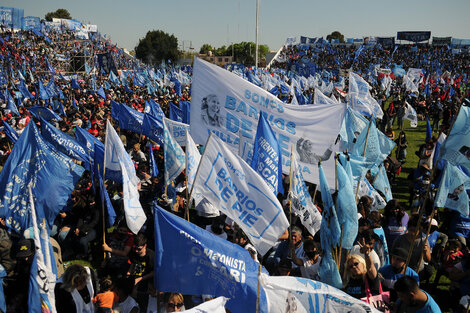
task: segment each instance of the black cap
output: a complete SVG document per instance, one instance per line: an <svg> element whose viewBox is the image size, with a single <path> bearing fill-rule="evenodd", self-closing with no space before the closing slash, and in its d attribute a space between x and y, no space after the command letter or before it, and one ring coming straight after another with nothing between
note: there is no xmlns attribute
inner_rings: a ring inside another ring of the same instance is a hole
<svg viewBox="0 0 470 313"><path fill-rule="evenodd" d="M18 249L16 255L17 258L23 258L28 257L34 254L34 244L32 239L21 239L18 243Z"/></svg>
<svg viewBox="0 0 470 313"><path fill-rule="evenodd" d="M401 259L405 261L407 260L408 255L408 251L405 249L400 247L396 247L392 250L391 255Z"/></svg>

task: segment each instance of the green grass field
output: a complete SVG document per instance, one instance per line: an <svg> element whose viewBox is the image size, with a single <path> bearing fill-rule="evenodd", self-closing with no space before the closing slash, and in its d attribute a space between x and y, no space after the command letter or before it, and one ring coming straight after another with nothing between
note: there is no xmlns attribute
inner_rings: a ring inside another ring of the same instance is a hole
<svg viewBox="0 0 470 313"><path fill-rule="evenodd" d="M391 182L392 192L394 199L397 199L409 214L409 181L407 178L412 171L417 168L419 158L415 153L425 141L426 135L426 121L418 121L418 127L414 128L410 127L410 123L406 120L405 122L404 130L407 136L408 144L406 162L402 167L402 170L399 176L396 176L395 180ZM450 308L449 308L451 296L449 289L450 285L450 280L445 276L441 276L436 291L426 290L432 293L433 297L443 310L443 312L451 312ZM430 279L430 283L434 282L435 274ZM399 130L395 130L395 137L398 137ZM438 136L438 133L433 133L434 136ZM393 152L393 157L395 157L395 149Z"/></svg>

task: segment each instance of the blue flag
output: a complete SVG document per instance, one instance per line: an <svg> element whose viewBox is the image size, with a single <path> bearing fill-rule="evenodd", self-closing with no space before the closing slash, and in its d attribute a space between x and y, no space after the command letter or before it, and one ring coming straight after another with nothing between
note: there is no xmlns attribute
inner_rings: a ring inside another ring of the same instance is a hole
<svg viewBox="0 0 470 313"><path fill-rule="evenodd" d="M103 86L101 86L97 91L98 96L99 96L104 99L106 99L106 95L104 91Z"/></svg>
<svg viewBox="0 0 470 313"><path fill-rule="evenodd" d="M450 209L458 211L461 215L469 216L469 197L466 191L466 189L470 188L470 177L457 167L447 162L435 201L435 207L446 207Z"/></svg>
<svg viewBox="0 0 470 313"><path fill-rule="evenodd" d="M31 114L38 119L43 119L47 121L54 119L58 121L62 121L61 117L51 110L45 107L39 106L33 106L28 109Z"/></svg>
<svg viewBox="0 0 470 313"><path fill-rule="evenodd" d="M179 292L186 294L209 294L215 296L225 296L231 299L227 303L227 307L231 312L238 313L252 312L256 311L256 304L258 264L251 257L248 251L239 246L222 239L156 206L154 214L155 218L155 266L154 279L156 290ZM266 312L266 298L263 290L260 295L260 312Z"/></svg>
<svg viewBox="0 0 470 313"><path fill-rule="evenodd" d="M145 107L144 112L148 114L150 114L157 118L161 120L163 120L163 117L165 117L165 114L161 108L159 104L157 104L153 99L149 99L151 100L145 102Z"/></svg>
<svg viewBox="0 0 470 313"><path fill-rule="evenodd" d="M352 183L350 178L341 164L336 160L337 183L338 187L337 202L337 215L338 221L342 228L342 237L341 239L342 247L349 250L353 247L358 231L357 206Z"/></svg>
<svg viewBox="0 0 470 313"><path fill-rule="evenodd" d="M80 88L79 84L78 84L76 79L74 78L72 78L71 83L71 88L74 89L80 89Z"/></svg>
<svg viewBox="0 0 470 313"><path fill-rule="evenodd" d="M148 136L151 140L155 141L158 145L162 145L164 144L163 123L162 121L155 117L149 114L144 114L144 116L142 126L142 134Z"/></svg>
<svg viewBox="0 0 470 313"><path fill-rule="evenodd" d="M4 128L3 130L5 134L9 139L11 142L16 143L19 137L17 133L6 121L2 121L4 126Z"/></svg>
<svg viewBox="0 0 470 313"><path fill-rule="evenodd" d="M34 123L29 122L13 149L0 175L0 190L5 191L0 201L0 215L4 217L8 227L20 233L33 225L31 223L28 187L30 184L36 199L36 208L39 216L44 216L50 228L59 211L64 207L74 187L84 170L83 168L75 164L72 159L53 148L41 137Z"/></svg>
<svg viewBox="0 0 470 313"><path fill-rule="evenodd" d="M429 119L430 118L426 117L426 137L425 141L428 142L432 137L432 129L430 124Z"/></svg>
<svg viewBox="0 0 470 313"><path fill-rule="evenodd" d="M74 109L78 110L78 108L75 98L72 98L72 105L74 108Z"/></svg>
<svg viewBox="0 0 470 313"><path fill-rule="evenodd" d="M440 151L441 158L446 160L454 165L460 165L464 167L468 170L470 170L470 108L462 105L459 113L455 121L450 134L443 144Z"/></svg>
<svg viewBox="0 0 470 313"><path fill-rule="evenodd" d="M381 164L391 152L396 144L377 128L374 120L371 119L369 127L364 128L357 138L356 142L353 147L352 153L357 156L365 156L366 162L372 162L376 164ZM366 150L364 154L364 147L366 147Z"/></svg>
<svg viewBox="0 0 470 313"><path fill-rule="evenodd" d="M332 253L325 253L322 258L320 263L319 274L321 281L326 284L334 287L340 289L343 287L342 280L337 266L335 262L332 257Z"/></svg>
<svg viewBox="0 0 470 313"><path fill-rule="evenodd" d="M374 188L381 192L384 195L387 202L393 199L393 198L389 181L385 168L383 164L382 163L379 167L379 171L374 179Z"/></svg>
<svg viewBox="0 0 470 313"><path fill-rule="evenodd" d="M115 100L110 100L111 110L111 114L112 118L116 121L119 121L119 115L121 104L114 101Z"/></svg>
<svg viewBox="0 0 470 313"><path fill-rule="evenodd" d="M330 253L331 249L336 247L340 245L341 230L336 212L335 206L332 198L326 177L322 167L319 163L319 175L321 196L323 205L322 220L320 231L321 244L322 248L326 253Z"/></svg>
<svg viewBox="0 0 470 313"><path fill-rule="evenodd" d="M116 214L113 207L109 197L109 195L107 191L102 178L101 175L98 175L99 179L100 187L100 197L102 201L106 207L107 211L107 223L108 227L109 227L113 226L116 218Z"/></svg>
<svg viewBox="0 0 470 313"><path fill-rule="evenodd" d="M176 105L171 102L169 104L170 109L169 116L170 119L175 121L182 122L183 122L183 114L182 110L177 107Z"/></svg>
<svg viewBox="0 0 470 313"><path fill-rule="evenodd" d="M265 181L276 196L279 193L283 194L284 192L282 182L282 156L280 146L278 141L269 123L266 119L265 114L260 114L256 135L254 142L254 148L252 161L250 165Z"/></svg>
<svg viewBox="0 0 470 313"><path fill-rule="evenodd" d="M74 139L56 128L44 120L41 120L41 131L43 138L56 148L57 150L74 159L84 162L84 166L87 170L91 170L91 161L89 156L84 148Z"/></svg>
<svg viewBox="0 0 470 313"><path fill-rule="evenodd" d="M158 177L159 172L157 164L154 157L153 147L151 143L149 142L147 146L149 150L149 161L150 173L151 177Z"/></svg>
<svg viewBox="0 0 470 313"><path fill-rule="evenodd" d="M38 81L39 89L40 100L41 99L46 100L52 97L49 93L45 86L43 84L40 78Z"/></svg>
<svg viewBox="0 0 470 313"><path fill-rule="evenodd" d="M9 90L5 90L5 96L7 103L7 109L11 111L12 114L14 114L18 116L20 116L20 115L17 108L15 103L11 95L8 91Z"/></svg>
<svg viewBox="0 0 470 313"><path fill-rule="evenodd" d="M101 176L104 168L104 144L95 137L85 130L79 127L75 127L75 137L78 143L79 142L86 151L93 163L93 173L95 176L98 172ZM108 172L106 172L106 178L119 182L121 178L118 175L112 178Z"/></svg>
<svg viewBox="0 0 470 313"><path fill-rule="evenodd" d="M186 124L190 124L190 102L188 101L180 101L179 104L180 108L182 111L182 122Z"/></svg>
<svg viewBox="0 0 470 313"><path fill-rule="evenodd" d="M22 93L23 97L33 99L34 97L29 91L24 81L21 81L18 87L19 91Z"/></svg>
<svg viewBox="0 0 470 313"><path fill-rule="evenodd" d="M129 130L141 134L142 132L142 126L144 117L143 113L133 109L124 104L120 104L118 115L119 127L122 129Z"/></svg>

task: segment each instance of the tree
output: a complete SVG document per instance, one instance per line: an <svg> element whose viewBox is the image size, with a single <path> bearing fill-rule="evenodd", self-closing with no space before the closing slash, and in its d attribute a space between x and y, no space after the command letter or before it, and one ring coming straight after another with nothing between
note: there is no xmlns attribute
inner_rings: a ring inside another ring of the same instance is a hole
<svg viewBox="0 0 470 313"><path fill-rule="evenodd" d="M233 44L233 49L234 61L248 66L254 65L255 61L256 44L253 42L242 42ZM259 45L258 48L259 62L261 63L262 60L265 60L265 56L269 49L268 45ZM225 50L226 55L232 55L232 44Z"/></svg>
<svg viewBox="0 0 470 313"><path fill-rule="evenodd" d="M345 36L338 31L335 31L333 32L329 35L327 35L326 40L330 41L332 39L339 39L340 44L345 42L344 37Z"/></svg>
<svg viewBox="0 0 470 313"><path fill-rule="evenodd" d="M202 54L208 54L209 51L214 51L214 48L209 44L203 44L201 48L200 49L199 53Z"/></svg>
<svg viewBox="0 0 470 313"><path fill-rule="evenodd" d="M60 8L53 12L48 12L45 16L45 20L48 21L52 21L53 18L69 19L73 19L67 9Z"/></svg>
<svg viewBox="0 0 470 313"><path fill-rule="evenodd" d="M162 60L165 61L170 60L173 62L177 61L180 55L178 48L178 39L174 36L160 30L154 30L148 32L144 38L140 39L138 44L135 49L136 57L144 62L151 64L159 64Z"/></svg>

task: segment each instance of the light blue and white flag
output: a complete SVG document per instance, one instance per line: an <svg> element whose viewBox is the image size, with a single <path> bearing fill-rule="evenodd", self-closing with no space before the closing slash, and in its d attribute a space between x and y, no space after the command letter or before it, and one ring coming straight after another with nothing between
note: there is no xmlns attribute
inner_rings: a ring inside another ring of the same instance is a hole
<svg viewBox="0 0 470 313"><path fill-rule="evenodd" d="M225 297L218 297L218 298L210 300L188 310L185 310L185 313L226 313L225 306L226 303L229 299Z"/></svg>
<svg viewBox="0 0 470 313"><path fill-rule="evenodd" d="M165 118L164 121L165 119L166 126L173 137L180 146L183 147L186 145L186 132L190 133L190 126L187 124L179 122L169 119Z"/></svg>
<svg viewBox="0 0 470 313"><path fill-rule="evenodd" d="M415 110L409 103L405 101L405 113L403 118L409 120L410 122L410 126L414 128L418 126L418 119L417 114Z"/></svg>
<svg viewBox="0 0 470 313"><path fill-rule="evenodd" d="M435 202L435 207L445 207L456 211L465 216L469 216L469 197L465 189L470 189L470 177L468 176L456 166L448 162L447 162L436 197Z"/></svg>
<svg viewBox="0 0 470 313"><path fill-rule="evenodd" d="M446 160L452 164L464 166L466 169L470 170L470 107L464 106L462 105L459 113L455 121L449 136L441 147L440 154L440 158Z"/></svg>
<svg viewBox="0 0 470 313"><path fill-rule="evenodd" d="M365 195L370 197L372 200L371 210L377 211L382 209L386 207L386 202L383 198L368 181L367 178L363 177L359 184L358 197L359 198ZM355 181L353 186L354 190L356 190L358 181Z"/></svg>
<svg viewBox="0 0 470 313"><path fill-rule="evenodd" d="M201 156L197 147L188 131L187 131L186 135L187 139L186 146L186 166L187 186L188 190L192 190L194 182L198 167L200 162Z"/></svg>
<svg viewBox="0 0 470 313"><path fill-rule="evenodd" d="M322 166L319 163L320 188L322 201L323 205L322 220L320 231L320 236L322 249L327 253L330 253L331 249L336 247L340 245L341 233L341 229L335 207L327 180L326 179Z"/></svg>
<svg viewBox="0 0 470 313"><path fill-rule="evenodd" d="M55 298L54 289L56 281L56 276L52 269L50 242L48 234L44 224L42 232L38 227L38 223L32 190L28 187L30 207L31 207L31 217L34 237L35 253L33 262L36 263L31 268L30 276L28 302L28 312L32 313L49 312L53 313L57 312L55 306Z"/></svg>
<svg viewBox="0 0 470 313"><path fill-rule="evenodd" d="M358 112L354 110L348 106L342 125L340 132L341 141L343 142L343 150L347 149L351 152L357 138L364 128L366 128L369 122L365 117Z"/></svg>
<svg viewBox="0 0 470 313"><path fill-rule="evenodd" d="M393 199L392 193L391 192L391 188L387 174L384 167L383 163L379 166L379 170L374 180L374 184L373 182L374 187L384 195L387 202Z"/></svg>
<svg viewBox="0 0 470 313"><path fill-rule="evenodd" d="M279 193L283 194L284 192L282 181L282 156L279 143L270 125L266 119L264 114L260 114L257 130L254 143L252 163L250 164L253 169L264 178L267 185L271 188L275 195Z"/></svg>
<svg viewBox="0 0 470 313"><path fill-rule="evenodd" d="M333 259L332 254L329 250L328 252L323 254L319 268L319 272L320 280L327 285L332 286L339 289L343 287L341 276L337 265Z"/></svg>
<svg viewBox="0 0 470 313"><path fill-rule="evenodd" d="M134 164L129 154L125 150L123 144L118 135L108 120L107 121L105 147L105 165L106 171L110 170L114 172L121 172L123 185L123 201L126 220L129 229L136 235L146 221L146 216L139 201L139 195L137 187L140 182L139 178L136 176Z"/></svg>
<svg viewBox="0 0 470 313"><path fill-rule="evenodd" d="M164 118L164 144L165 142L164 150L165 184L169 184L184 170L185 162L185 154L181 147L175 139L167 124L168 119Z"/></svg>
<svg viewBox="0 0 470 313"><path fill-rule="evenodd" d="M149 150L149 161L150 173L151 177L157 177L159 173L158 167L154 157L153 146L151 142L150 141L147 145L147 146Z"/></svg>
<svg viewBox="0 0 470 313"><path fill-rule="evenodd" d="M356 142L353 147L352 154L359 156L364 156L367 162L371 162L377 164L382 163L391 152L396 144L384 134L379 130L377 128L374 120L370 120L370 126L363 129L361 133L357 138ZM366 148L365 153L364 152L364 147Z"/></svg>
<svg viewBox="0 0 470 313"><path fill-rule="evenodd" d="M220 238L177 216L156 206L154 211L155 221L155 269L154 276L155 288L161 291L176 291L186 294L207 294L228 297L227 308L232 312L236 313L255 312L256 308L258 273L259 264L252 259L248 251L237 245ZM266 312L266 300L263 292L261 292L260 303L261 312Z"/></svg>
<svg viewBox="0 0 470 313"><path fill-rule="evenodd" d="M266 294L268 306L267 311L271 313L293 313L341 313L345 312L354 313L378 313L378 311L365 302L355 298L336 288L321 282L311 280L302 278L287 276L269 276L261 273L261 285Z"/></svg>
<svg viewBox="0 0 470 313"><path fill-rule="evenodd" d="M331 99L324 95L322 91L318 88L315 88L314 99L313 103L315 104L334 105L338 104L337 102Z"/></svg>
<svg viewBox="0 0 470 313"><path fill-rule="evenodd" d="M336 212L338 217L338 221L342 229L342 237L341 242L343 248L348 250L352 248L358 232L357 208L355 196L351 180L342 165L341 165L337 159L337 184L338 188Z"/></svg>
<svg viewBox="0 0 470 313"><path fill-rule="evenodd" d="M287 219L280 203L262 177L251 168L248 164L235 154L216 135L210 135L194 183L194 192L202 194L206 198L216 207L238 224L247 235L254 246L263 255L273 246L289 226Z"/></svg>
<svg viewBox="0 0 470 313"><path fill-rule="evenodd" d="M320 228L322 218L320 213L314 204L306 186L298 160L298 157L295 151L293 151L292 160L292 175L290 189L291 203L293 211L299 217L302 224L313 237L316 233Z"/></svg>

